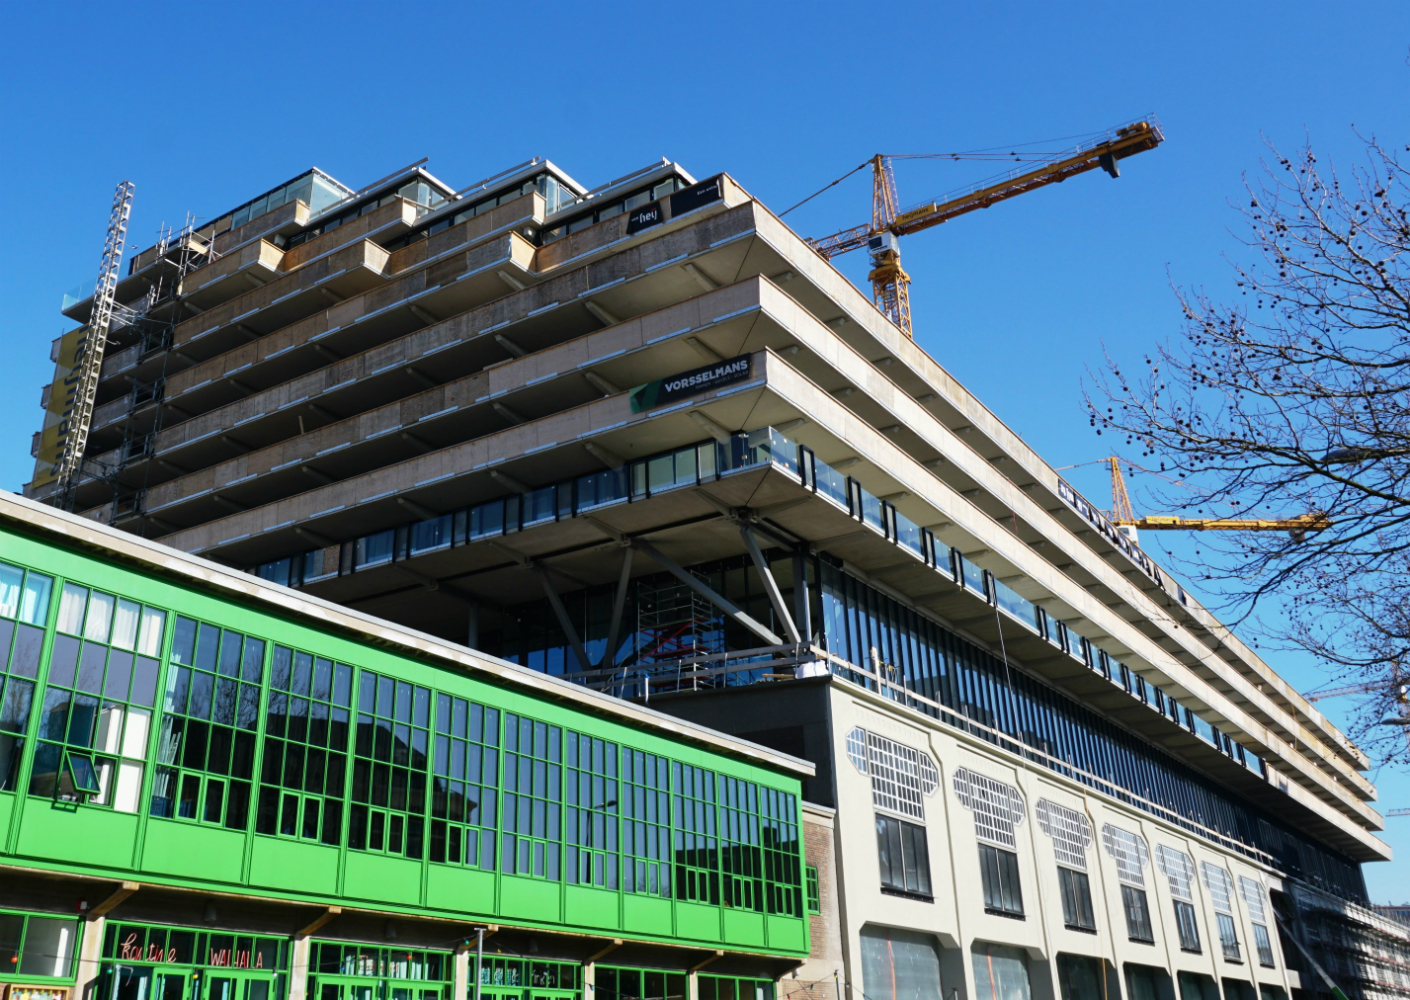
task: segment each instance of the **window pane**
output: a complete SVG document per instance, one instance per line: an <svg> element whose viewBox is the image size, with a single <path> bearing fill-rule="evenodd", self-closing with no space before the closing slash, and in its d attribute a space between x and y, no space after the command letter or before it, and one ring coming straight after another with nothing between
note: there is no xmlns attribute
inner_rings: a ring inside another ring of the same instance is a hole
<svg viewBox="0 0 1410 1000"><path fill-rule="evenodd" d="M0 564L0 616L7 618L14 618L19 611L20 593L24 572L20 568L6 564ZM4 944L0 944L1 950Z"/></svg>
<svg viewBox="0 0 1410 1000"><path fill-rule="evenodd" d="M978 1000L1031 1000L1026 954L1020 949L977 942L973 947L972 962Z"/></svg>
<svg viewBox="0 0 1410 1000"><path fill-rule="evenodd" d="M53 582L51 578L31 571L27 575L20 611L20 620L30 624L44 626L47 622L50 594Z"/></svg>
<svg viewBox="0 0 1410 1000"><path fill-rule="evenodd" d="M27 920L24 947L19 964L20 975L66 977L70 973L76 929L76 921L54 918L30 916Z"/></svg>
<svg viewBox="0 0 1410 1000"><path fill-rule="evenodd" d="M131 650L136 647L141 605L122 599L118 600L112 635L112 644L122 649Z"/></svg>
<svg viewBox="0 0 1410 1000"><path fill-rule="evenodd" d="M114 608L116 601L114 596L94 591L90 596L83 637L94 641L106 643L109 639Z"/></svg>
<svg viewBox="0 0 1410 1000"><path fill-rule="evenodd" d="M861 931L863 991L868 1000L942 1000L938 949L933 936L896 929L868 926Z"/></svg>
<svg viewBox="0 0 1410 1000"><path fill-rule="evenodd" d="M88 593L87 589L70 583L65 583L62 592L57 627L60 632L71 634L80 634Z"/></svg>

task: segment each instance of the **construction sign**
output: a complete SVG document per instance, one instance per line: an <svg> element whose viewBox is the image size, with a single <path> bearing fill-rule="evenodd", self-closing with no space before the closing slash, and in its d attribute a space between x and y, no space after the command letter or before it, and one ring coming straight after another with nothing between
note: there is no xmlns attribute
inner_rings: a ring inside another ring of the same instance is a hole
<svg viewBox="0 0 1410 1000"><path fill-rule="evenodd" d="M38 487L49 484L57 478L60 463L69 438L70 418L75 404L81 366L87 346L89 328L85 325L68 332L56 340L54 349L55 373L44 403L45 417L36 452L36 463L31 486Z"/></svg>
<svg viewBox="0 0 1410 1000"><path fill-rule="evenodd" d="M632 413L639 413L687 397L745 380L751 375L751 355L744 355L732 359L643 384L632 389L629 396Z"/></svg>

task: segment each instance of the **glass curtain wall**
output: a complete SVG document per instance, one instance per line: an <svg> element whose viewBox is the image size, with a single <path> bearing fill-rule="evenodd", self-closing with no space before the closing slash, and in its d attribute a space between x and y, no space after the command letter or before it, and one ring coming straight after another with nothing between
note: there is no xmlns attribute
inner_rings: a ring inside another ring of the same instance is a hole
<svg viewBox="0 0 1410 1000"><path fill-rule="evenodd" d="M873 647L879 661L896 682L942 705L943 710L912 700L909 706L969 730L977 736L1089 785L1093 775L1135 796L1163 807L1176 816L1273 855L1292 873L1347 897L1365 899L1361 867L1263 818L1211 782L1113 723L1018 669L1007 669L1001 660L842 571L825 559L819 559L820 622L825 647L853 664L869 665ZM867 677L856 673L851 679L867 684Z"/></svg>

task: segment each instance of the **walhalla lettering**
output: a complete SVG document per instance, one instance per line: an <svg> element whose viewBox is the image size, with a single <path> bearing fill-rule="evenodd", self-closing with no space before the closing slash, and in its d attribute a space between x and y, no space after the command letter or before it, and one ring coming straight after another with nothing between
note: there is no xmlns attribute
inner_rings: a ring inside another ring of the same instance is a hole
<svg viewBox="0 0 1410 1000"><path fill-rule="evenodd" d="M630 391L631 412L638 413L678 400L749 379L751 369L751 356L744 355L715 364L681 373L638 386Z"/></svg>

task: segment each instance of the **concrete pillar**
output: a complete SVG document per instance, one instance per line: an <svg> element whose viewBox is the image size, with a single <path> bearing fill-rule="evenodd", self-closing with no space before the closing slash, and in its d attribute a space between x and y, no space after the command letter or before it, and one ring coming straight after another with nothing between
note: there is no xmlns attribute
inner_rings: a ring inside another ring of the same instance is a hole
<svg viewBox="0 0 1410 1000"><path fill-rule="evenodd" d="M290 966L288 1000L306 1000L307 996L308 974L311 949L310 939L306 936L300 936L293 940Z"/></svg>
<svg viewBox="0 0 1410 1000"><path fill-rule="evenodd" d="M808 585L807 570L811 559L803 552L799 550L793 557L795 624L805 643L813 642L813 634L810 613L810 597Z"/></svg>
<svg viewBox="0 0 1410 1000"><path fill-rule="evenodd" d="M471 979L471 955L468 947L463 945L456 949L454 956L454 966L453 985L451 1000L469 1000L469 991Z"/></svg>
<svg viewBox="0 0 1410 1000"><path fill-rule="evenodd" d="M85 1000L92 1000L92 994L96 991L98 978L101 967L102 942L105 934L106 916L97 916L84 921L82 925L82 937L79 948L76 978L73 996Z"/></svg>
<svg viewBox="0 0 1410 1000"><path fill-rule="evenodd" d="M478 649L480 638L480 609L478 605L471 605L467 618L467 638L466 645L472 649Z"/></svg>

